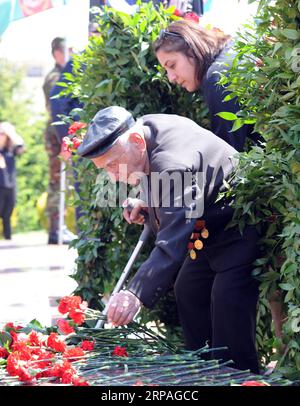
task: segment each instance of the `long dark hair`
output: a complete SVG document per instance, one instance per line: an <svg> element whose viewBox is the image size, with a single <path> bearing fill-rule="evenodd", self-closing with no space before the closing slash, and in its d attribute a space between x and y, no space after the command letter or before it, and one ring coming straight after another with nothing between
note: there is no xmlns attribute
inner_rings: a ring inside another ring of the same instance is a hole
<svg viewBox="0 0 300 406"><path fill-rule="evenodd" d="M231 37L218 30L213 29L211 30L205 29L199 26L196 22L189 20L180 20L172 22L165 30L162 30L159 36L152 45L154 51L156 54L158 50L162 50L166 52L181 52L188 57L195 58L197 62L195 76L199 83L200 83L206 71L223 49L231 38Z"/></svg>

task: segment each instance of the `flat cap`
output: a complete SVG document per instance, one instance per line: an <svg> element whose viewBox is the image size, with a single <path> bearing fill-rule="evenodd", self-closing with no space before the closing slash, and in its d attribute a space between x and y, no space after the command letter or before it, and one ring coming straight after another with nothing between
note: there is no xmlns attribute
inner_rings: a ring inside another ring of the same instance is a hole
<svg viewBox="0 0 300 406"><path fill-rule="evenodd" d="M112 147L120 136L132 127L136 123L131 113L126 110L125 108L117 106L111 106L98 111L89 125L83 141L77 150L77 154L85 158L94 158L102 155Z"/></svg>

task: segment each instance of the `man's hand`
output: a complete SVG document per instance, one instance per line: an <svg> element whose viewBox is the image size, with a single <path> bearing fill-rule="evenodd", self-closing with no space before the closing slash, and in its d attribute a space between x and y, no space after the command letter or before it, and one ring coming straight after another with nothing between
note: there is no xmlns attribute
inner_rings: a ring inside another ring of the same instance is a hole
<svg viewBox="0 0 300 406"><path fill-rule="evenodd" d="M141 303L139 299L135 295L129 291L124 290L115 294L112 298L108 311L107 315L108 321L116 326L125 325L131 322L136 314L141 308Z"/></svg>
<svg viewBox="0 0 300 406"><path fill-rule="evenodd" d="M127 206L126 208L127 201L126 200L123 204L124 210L123 212L123 216L128 223L130 224L134 223L136 224L143 225L145 222L145 217L141 212L142 210L147 213L148 209L146 205L146 204L143 200L137 199L130 199L130 205L133 206L129 211Z"/></svg>

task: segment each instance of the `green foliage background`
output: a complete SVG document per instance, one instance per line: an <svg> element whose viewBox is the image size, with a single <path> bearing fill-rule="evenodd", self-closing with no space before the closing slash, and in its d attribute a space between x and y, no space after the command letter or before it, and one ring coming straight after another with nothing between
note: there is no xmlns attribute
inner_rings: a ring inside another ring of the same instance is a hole
<svg viewBox="0 0 300 406"><path fill-rule="evenodd" d="M228 84L233 96L237 96L244 110L235 124L250 120L255 122L255 128L265 138L265 146L253 148L250 152L241 155L240 169L234 180L237 186L235 190L235 221L242 229L245 223L256 224L265 234L261 242L263 257L257 260L255 273L261 281L261 301L259 311L258 344L267 361L271 359L278 360L277 368L291 378L300 378L300 280L299 276L300 266L300 153L299 149L300 131L300 1L288 0L278 0L271 2L261 0L259 11L253 27L248 26L237 42L238 57L229 77L223 78L223 82ZM282 337L275 337L270 318L267 297L283 301L284 320ZM273 354L274 347L278 352Z"/></svg>
<svg viewBox="0 0 300 406"><path fill-rule="evenodd" d="M0 121L8 121L15 125L17 132L24 138L26 149L23 155L17 158L17 194L16 217L16 227L12 232L36 230L41 228L36 207L37 200L42 193L47 190L48 168L48 162L45 150L43 133L45 126L45 119L41 118L36 119L32 110L29 98L24 98L24 90L22 87L22 80L24 77L24 72L5 60L1 60L0 65Z"/></svg>

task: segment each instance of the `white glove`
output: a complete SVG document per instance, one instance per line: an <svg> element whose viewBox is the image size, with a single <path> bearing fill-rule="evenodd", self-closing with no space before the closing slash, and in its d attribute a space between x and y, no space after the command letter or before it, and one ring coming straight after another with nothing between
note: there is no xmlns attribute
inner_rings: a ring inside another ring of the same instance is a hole
<svg viewBox="0 0 300 406"><path fill-rule="evenodd" d="M134 318L137 313L140 309L142 304L140 300L132 293L126 290L124 290L117 293L113 296L108 310L107 317L109 322L116 326L125 325L131 322Z"/></svg>

